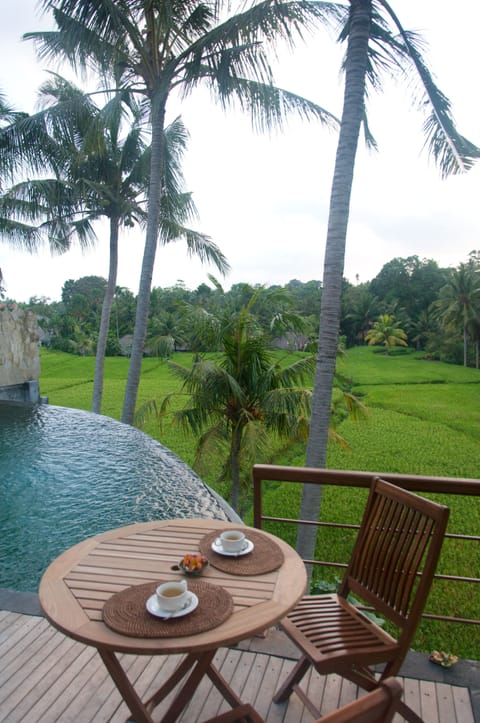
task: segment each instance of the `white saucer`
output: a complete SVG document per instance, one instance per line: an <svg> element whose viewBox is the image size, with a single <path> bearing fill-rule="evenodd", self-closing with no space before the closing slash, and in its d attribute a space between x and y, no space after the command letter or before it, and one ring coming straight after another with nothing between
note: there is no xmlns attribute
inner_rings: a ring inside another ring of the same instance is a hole
<svg viewBox="0 0 480 723"><path fill-rule="evenodd" d="M254 544L249 539L245 539L243 548L239 551L232 552L224 550L219 537L211 545L213 551L221 555L228 556L236 557L245 555L251 552L254 548Z"/></svg>
<svg viewBox="0 0 480 723"><path fill-rule="evenodd" d="M157 595L155 593L147 599L146 604L147 610L153 615L160 618L176 618L184 616L194 611L198 605L199 601L197 596L193 592L189 592L190 597L185 606L181 609L175 612L167 611L160 607Z"/></svg>

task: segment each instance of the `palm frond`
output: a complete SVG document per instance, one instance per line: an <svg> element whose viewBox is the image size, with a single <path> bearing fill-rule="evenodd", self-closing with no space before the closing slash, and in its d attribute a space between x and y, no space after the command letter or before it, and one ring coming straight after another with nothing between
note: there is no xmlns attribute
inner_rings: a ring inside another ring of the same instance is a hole
<svg viewBox="0 0 480 723"><path fill-rule="evenodd" d="M175 240L182 239L186 241L188 255L197 257L201 263L212 263L217 267L218 271L224 275L231 269L227 259L220 249L218 245L213 242L210 237L204 234L177 224L169 218L162 222L160 229L160 236L164 243Z"/></svg>
<svg viewBox="0 0 480 723"><path fill-rule="evenodd" d="M217 98L222 108L226 109L235 104L241 111L250 115L253 128L257 131L263 132L276 128L284 128L291 117L296 116L303 120L316 120L329 129L336 129L340 126L338 118L321 106L290 91L276 87L271 83L262 82L235 75L227 75L223 78L212 74L207 68L201 68L197 77L197 82L203 72L203 79L207 78L210 84L212 92ZM186 86L184 91L188 92L192 89Z"/></svg>
<svg viewBox="0 0 480 723"><path fill-rule="evenodd" d="M31 253L38 251L45 244L45 238L41 231L36 227L14 220L2 217L0 209L0 235L1 241L6 243L14 248L19 248Z"/></svg>
<svg viewBox="0 0 480 723"><path fill-rule="evenodd" d="M450 102L435 83L422 55L422 42L415 33L404 30L392 8L386 0L376 0L380 5L384 7L392 19L398 30L404 47L404 58L410 60L419 76L420 82L417 101L419 109L427 114L424 124L424 130L426 137L425 145L437 164L443 177L469 170L480 156L480 149L457 132L452 115Z"/></svg>

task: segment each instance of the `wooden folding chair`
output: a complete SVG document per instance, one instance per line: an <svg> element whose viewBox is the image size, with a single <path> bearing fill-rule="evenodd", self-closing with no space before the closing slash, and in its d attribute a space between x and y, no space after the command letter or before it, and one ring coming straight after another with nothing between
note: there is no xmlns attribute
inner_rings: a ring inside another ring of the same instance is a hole
<svg viewBox="0 0 480 723"><path fill-rule="evenodd" d="M354 701L331 713L312 723L389 723L397 710L403 688L396 678L388 678L381 682L377 688ZM204 723L264 723L263 719L248 703L236 709L231 710L207 721Z"/></svg>
<svg viewBox="0 0 480 723"><path fill-rule="evenodd" d="M337 673L368 691L375 689L385 678L397 675L409 648L422 614L433 579L448 521L450 509L374 477L361 525L351 558L337 594L304 597L296 607L281 623L283 629L299 648L302 654L298 663L274 697L275 702L286 701L294 689L315 718L321 715L298 684L311 664L321 674ZM393 623L398 631L394 637L385 631L348 599L350 593L361 600L377 615ZM421 719L403 702L399 702L399 713L413 723L421 723ZM385 664L380 677L376 676L371 666Z"/></svg>
<svg viewBox="0 0 480 723"><path fill-rule="evenodd" d="M397 712L403 688L400 682L395 678L391 677L382 681L377 688L354 701L331 713L314 722L315 723L389 723Z"/></svg>

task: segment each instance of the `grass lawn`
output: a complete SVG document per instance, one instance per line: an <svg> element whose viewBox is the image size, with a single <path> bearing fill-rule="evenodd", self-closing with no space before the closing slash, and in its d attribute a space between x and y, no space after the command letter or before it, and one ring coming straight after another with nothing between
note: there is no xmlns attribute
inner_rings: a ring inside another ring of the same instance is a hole
<svg viewBox="0 0 480 723"><path fill-rule="evenodd" d="M345 449L332 443L329 448L327 466L331 468L439 476L480 478L480 371L436 362L423 361L420 355L409 350L388 356L370 347L359 347L349 351L346 357L339 362L340 371L352 379L355 392L361 395L367 407L366 419L356 424L347 418L337 429L349 445ZM90 409L93 389L94 359L42 350L41 392L51 404L84 409ZM417 650L444 649L466 658L477 658L480 647L480 627L430 622L423 623L415 641ZM444 610L462 617L477 617L480 609L480 590L472 590L472 585L452 585L442 582L436 584L429 601L428 611ZM325 488L322 505L322 519L358 522L365 501L365 491L338 488ZM109 357L106 361L103 414L120 419L129 360ZM138 405L153 398L160 399L180 384L171 375L166 364L155 359L144 359ZM451 508L449 531L480 535L480 499L449 498L445 501ZM459 575L480 575L480 550L452 541L446 541L439 569L447 563L451 572L453 564ZM143 430L172 450L189 464L193 464L195 440L167 424L161 431L152 420ZM300 488L276 484L265 495L265 509L273 516L296 515L300 499ZM329 548L328 559L347 561L353 537L343 532L328 531L320 534L317 549L317 558L322 559L322 549ZM286 450L272 440L270 459L257 460L268 463L303 465L305 461L305 447L296 444ZM295 530L286 531L275 526L271 529L295 545ZM191 354L176 354L175 362L189 365ZM205 481L215 487L215 469L203 476ZM248 523L252 517L248 512L245 518Z"/></svg>

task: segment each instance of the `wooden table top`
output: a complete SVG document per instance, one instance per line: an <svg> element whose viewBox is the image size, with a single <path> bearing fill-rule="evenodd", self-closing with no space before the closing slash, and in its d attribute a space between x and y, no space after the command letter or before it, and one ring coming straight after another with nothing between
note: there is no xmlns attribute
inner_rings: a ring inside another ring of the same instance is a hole
<svg viewBox="0 0 480 723"><path fill-rule="evenodd" d="M234 612L225 622L211 630L193 635L167 638L139 638L122 635L110 629L102 620L102 606L113 594L131 586L162 580L178 579L179 573L170 569L187 553L198 552L199 541L206 534L229 527L238 528L238 524L208 519L176 519L136 524L116 529L88 539L67 550L52 562L43 575L39 589L40 602L46 617L55 627L71 637L87 644L120 652L130 652L140 654L197 652L235 643L263 631L283 618L296 604L305 592L306 573L303 561L291 547L280 539L265 532L261 532L279 545L284 555L284 563L276 570L265 574L242 576L225 573L209 565L200 579L225 588L233 596ZM249 527L243 528L248 536Z"/></svg>

